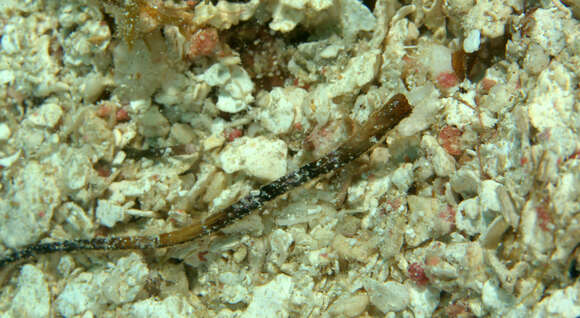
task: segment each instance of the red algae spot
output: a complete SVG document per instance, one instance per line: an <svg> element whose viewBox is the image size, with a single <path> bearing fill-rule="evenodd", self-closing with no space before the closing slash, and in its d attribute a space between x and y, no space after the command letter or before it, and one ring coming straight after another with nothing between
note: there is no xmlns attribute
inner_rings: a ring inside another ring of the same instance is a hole
<svg viewBox="0 0 580 318"><path fill-rule="evenodd" d="M122 109L117 110L116 114L115 114L117 123L118 122L126 122L130 120L130 118L129 114L126 109L120 108Z"/></svg>
<svg viewBox="0 0 580 318"><path fill-rule="evenodd" d="M414 281L418 286L424 286L428 284L429 280L425 273L423 268L420 264L415 262L409 265L408 272L410 279Z"/></svg>
<svg viewBox="0 0 580 318"><path fill-rule="evenodd" d="M453 225L455 224L455 220L456 212L453 208L452 206L448 205L447 208L439 213L439 217L448 223L452 224Z"/></svg>
<svg viewBox="0 0 580 318"><path fill-rule="evenodd" d="M105 178L109 177L111 174L111 170L105 167L100 167L96 169L98 176Z"/></svg>
<svg viewBox="0 0 580 318"><path fill-rule="evenodd" d="M483 90L487 92L494 86L498 83L494 80L487 78L483 78L480 83L482 90Z"/></svg>
<svg viewBox="0 0 580 318"><path fill-rule="evenodd" d="M453 318L470 317L475 317L464 304L458 303L454 303L449 305L445 308L445 311L447 315L447 317Z"/></svg>
<svg viewBox="0 0 580 318"><path fill-rule="evenodd" d="M427 258L426 256L425 264L428 266L435 266L439 264L440 260L441 259L437 256L428 256Z"/></svg>
<svg viewBox="0 0 580 318"><path fill-rule="evenodd" d="M520 163L522 166L527 164L529 161L530 160L526 157L523 157L520 159Z"/></svg>
<svg viewBox="0 0 580 318"><path fill-rule="evenodd" d="M550 226L552 223L552 219L549 212L547 207L543 205L536 208L536 212L538 221L538 225L542 230L546 232L550 231Z"/></svg>
<svg viewBox="0 0 580 318"><path fill-rule="evenodd" d="M207 260L205 256L210 252L207 251L202 251L197 254L199 260L203 262L206 262Z"/></svg>
<svg viewBox="0 0 580 318"><path fill-rule="evenodd" d="M190 48L189 53L189 57L193 58L201 56L207 56L212 54L215 52L219 42L219 38L217 30L213 28L206 28L198 31L192 36Z"/></svg>
<svg viewBox="0 0 580 318"><path fill-rule="evenodd" d="M459 79L455 73L451 72L441 72L443 73L439 73L436 77L436 80L439 86L439 87L447 89L457 85L459 83Z"/></svg>
<svg viewBox="0 0 580 318"><path fill-rule="evenodd" d="M243 131L239 129L235 128L234 128L232 129L231 129L224 131L224 135L229 142L231 142L238 138L243 136Z"/></svg>
<svg viewBox="0 0 580 318"><path fill-rule="evenodd" d="M97 110L96 112L96 116L100 118L107 118L110 114L112 110L112 108L110 105L106 104L101 104Z"/></svg>
<svg viewBox="0 0 580 318"><path fill-rule="evenodd" d="M444 126L441 130L439 134L439 140L443 148L450 154L454 156L461 155L462 152L460 148L460 138L463 133L460 129L452 126Z"/></svg>

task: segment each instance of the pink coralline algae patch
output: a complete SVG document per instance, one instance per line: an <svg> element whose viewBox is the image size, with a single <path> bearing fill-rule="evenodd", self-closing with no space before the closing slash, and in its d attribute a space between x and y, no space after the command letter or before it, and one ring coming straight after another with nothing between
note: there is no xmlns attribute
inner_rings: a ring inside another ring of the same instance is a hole
<svg viewBox="0 0 580 318"><path fill-rule="evenodd" d="M459 79L455 73L451 72L442 72L436 76L436 80L439 87L446 89L456 86L459 82Z"/></svg>
<svg viewBox="0 0 580 318"><path fill-rule="evenodd" d="M424 269L423 268L419 263L415 262L415 263L410 264L408 270L409 278L415 282L418 286L424 286L428 284L429 280L425 273Z"/></svg>
<svg viewBox="0 0 580 318"><path fill-rule="evenodd" d="M217 30L213 28L206 28L198 31L192 36L190 48L189 53L189 57L192 58L202 56L207 56L215 53L219 42L219 38Z"/></svg>
<svg viewBox="0 0 580 318"><path fill-rule="evenodd" d="M456 156L461 155L460 142L460 138L462 134L462 131L455 127L451 126L444 126L439 133L439 141L442 147L451 155Z"/></svg>

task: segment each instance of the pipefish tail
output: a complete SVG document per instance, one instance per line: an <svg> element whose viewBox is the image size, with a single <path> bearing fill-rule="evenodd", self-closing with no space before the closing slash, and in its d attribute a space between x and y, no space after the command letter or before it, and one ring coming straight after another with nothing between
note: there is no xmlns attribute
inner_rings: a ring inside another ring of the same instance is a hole
<svg viewBox="0 0 580 318"><path fill-rule="evenodd" d="M225 209L193 224L175 231L152 236L109 237L34 244L13 252L0 260L0 267L21 260L39 255L57 252L68 252L80 250L105 250L161 248L181 244L218 231L260 208L267 202L315 178L344 166L367 151L385 134L394 127L404 118L409 115L412 109L404 95L398 94L393 97L382 107L372 113L366 123L357 130L356 134L338 148L319 159L303 166L289 174L259 188Z"/></svg>

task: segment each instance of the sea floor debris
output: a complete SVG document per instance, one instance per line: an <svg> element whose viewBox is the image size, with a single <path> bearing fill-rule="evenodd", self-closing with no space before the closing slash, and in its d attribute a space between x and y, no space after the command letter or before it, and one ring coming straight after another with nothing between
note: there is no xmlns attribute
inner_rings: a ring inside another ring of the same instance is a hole
<svg viewBox="0 0 580 318"><path fill-rule="evenodd" d="M0 312L7 317L112 317L116 316L231 317L488 317L575 317L580 315L578 274L580 270L580 83L580 9L573 1L408 1L308 0L304 1L32 0L6 0L0 7L0 252L4 256L26 245L76 239L166 233L211 217L255 189L327 153L354 136L372 112L398 93L406 95L414 111L377 147L345 168L293 191L214 235L172 248L143 251L93 251L47 255L4 269L0 297Z"/></svg>

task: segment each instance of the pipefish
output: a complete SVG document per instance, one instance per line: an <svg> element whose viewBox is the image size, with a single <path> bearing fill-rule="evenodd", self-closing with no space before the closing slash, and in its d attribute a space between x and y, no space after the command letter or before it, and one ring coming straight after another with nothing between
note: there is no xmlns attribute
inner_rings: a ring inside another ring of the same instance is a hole
<svg viewBox="0 0 580 318"><path fill-rule="evenodd" d="M147 236L104 237L33 244L13 252L0 260L0 268L14 262L39 255L60 252L69 252L81 250L151 249L168 247L188 242L220 230L240 219L261 208L264 204L289 191L313 179L342 167L369 150L391 129L395 127L400 121L411 113L412 108L403 94L396 94L385 105L371 113L366 123L361 126L352 137L339 147L317 160L313 161L286 175L249 193L249 194L227 208L204 219L177 230L157 235Z"/></svg>

